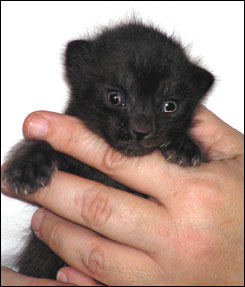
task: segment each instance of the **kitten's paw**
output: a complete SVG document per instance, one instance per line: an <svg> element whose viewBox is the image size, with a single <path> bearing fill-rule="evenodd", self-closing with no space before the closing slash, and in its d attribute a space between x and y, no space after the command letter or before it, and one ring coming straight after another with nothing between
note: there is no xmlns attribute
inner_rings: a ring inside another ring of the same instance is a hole
<svg viewBox="0 0 245 287"><path fill-rule="evenodd" d="M27 195L36 191L41 187L46 186L49 182L53 171L57 168L55 159L54 152L49 144L43 141L38 141L25 141L15 147L11 154L10 158L4 171L3 177L9 188L11 192L18 194L23 194Z"/></svg>
<svg viewBox="0 0 245 287"><path fill-rule="evenodd" d="M178 141L171 142L168 146L163 149L161 149L162 154L163 154L167 161L178 164L180 166L197 166L201 164L201 162L206 161L206 159L204 155L196 143L195 143L189 138L185 138Z"/></svg>

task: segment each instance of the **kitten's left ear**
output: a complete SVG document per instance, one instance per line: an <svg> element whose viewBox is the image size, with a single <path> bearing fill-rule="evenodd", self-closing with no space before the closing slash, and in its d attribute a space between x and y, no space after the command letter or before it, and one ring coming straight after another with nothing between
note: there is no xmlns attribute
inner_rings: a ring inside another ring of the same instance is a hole
<svg viewBox="0 0 245 287"><path fill-rule="evenodd" d="M196 65L192 65L190 71L191 77L191 81L192 85L195 89L196 94L198 95L202 95L204 94L210 89L214 82L214 76L209 72L203 68L200 67Z"/></svg>

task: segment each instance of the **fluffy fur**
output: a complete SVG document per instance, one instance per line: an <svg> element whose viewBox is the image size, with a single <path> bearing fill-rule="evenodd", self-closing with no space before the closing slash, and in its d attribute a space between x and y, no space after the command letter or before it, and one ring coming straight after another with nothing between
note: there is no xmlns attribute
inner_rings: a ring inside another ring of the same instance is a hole
<svg viewBox="0 0 245 287"><path fill-rule="evenodd" d="M137 22L118 25L113 28L106 28L99 34L93 38L73 41L68 44L65 55L66 78L70 87L70 99L65 113L76 117L82 120L88 128L102 137L114 148L128 156L141 156L159 149L166 159L182 166L195 166L207 160L196 142L189 136L189 130L192 125L192 119L196 108L212 85L214 80L213 75L191 60L177 41L153 27ZM54 150L47 142L40 140L24 140L15 147L10 154L4 176L12 192L28 194L36 191L39 187L47 185L55 168L103 183L133 193L133 191L114 181L106 175L68 156ZM19 262L20 272L31 276L49 278L55 278L57 270L66 263L59 258L41 241L32 235L29 243Z"/></svg>

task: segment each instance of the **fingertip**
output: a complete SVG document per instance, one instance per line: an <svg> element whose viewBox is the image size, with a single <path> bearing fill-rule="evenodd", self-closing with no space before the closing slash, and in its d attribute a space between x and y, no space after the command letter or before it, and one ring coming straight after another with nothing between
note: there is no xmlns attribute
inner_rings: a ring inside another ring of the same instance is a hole
<svg viewBox="0 0 245 287"><path fill-rule="evenodd" d="M60 270L57 274L57 281L64 282L64 283L68 283L68 279L66 273L65 273L61 271Z"/></svg>
<svg viewBox="0 0 245 287"><path fill-rule="evenodd" d="M80 286L105 286L102 284L98 283L93 279L75 269L71 267L67 266L65 266L60 269L57 274L57 281L61 282L68 283Z"/></svg>
<svg viewBox="0 0 245 287"><path fill-rule="evenodd" d="M36 114L40 111L35 111L33 112L32 112L25 117L27 118L25 118L23 123L22 130L24 136L28 136L28 131L29 125L33 117L37 115Z"/></svg>
<svg viewBox="0 0 245 287"><path fill-rule="evenodd" d="M49 127L49 123L47 119L43 116L41 111L37 111L28 115L24 121L23 126L23 133L26 137L37 138L43 138L47 135Z"/></svg>

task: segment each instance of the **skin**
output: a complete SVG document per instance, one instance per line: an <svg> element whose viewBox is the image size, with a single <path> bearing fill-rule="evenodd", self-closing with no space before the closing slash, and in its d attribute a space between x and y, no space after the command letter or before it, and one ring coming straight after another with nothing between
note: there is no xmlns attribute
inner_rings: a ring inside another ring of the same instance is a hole
<svg viewBox="0 0 245 287"><path fill-rule="evenodd" d="M76 176L59 171L55 171L48 186L29 196L18 196L37 203L43 207L36 212L32 219L32 228L40 239L44 241L71 266L60 269L58 279L77 285L98 286L92 278L109 285L138 286L156 285L165 286L207 286L244 286L244 216L244 139L243 135L222 121L204 107L200 107L196 117L196 125L192 130L192 135L201 142L211 161L198 167L183 168L167 162L158 151L143 157L129 158L112 149L100 138L88 130L74 117L43 111L32 113L25 120L23 129L25 136L45 139L56 149L72 156L106 173L121 183L150 196L150 201L125 192ZM14 278L5 276L4 286L15 286ZM40 131L40 118L48 123L48 128ZM21 285L31 286L22 275L14 274L19 277L18 282L26 282ZM13 272L4 268L2 275ZM8 186L3 183L5 192L9 194Z"/></svg>

